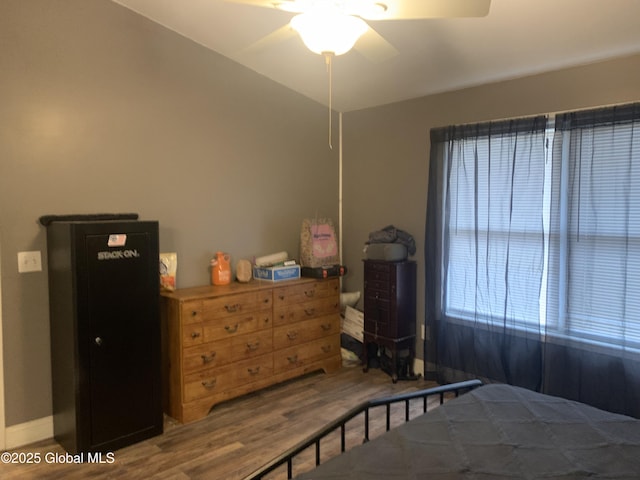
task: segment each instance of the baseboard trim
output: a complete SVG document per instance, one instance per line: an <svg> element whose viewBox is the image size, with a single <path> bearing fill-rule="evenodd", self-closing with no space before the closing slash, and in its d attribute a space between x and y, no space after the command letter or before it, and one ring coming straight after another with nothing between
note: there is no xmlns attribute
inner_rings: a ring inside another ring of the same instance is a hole
<svg viewBox="0 0 640 480"><path fill-rule="evenodd" d="M53 416L49 416L19 424L6 427L5 434L5 447L7 450L17 448L32 443L51 438L53 437Z"/></svg>

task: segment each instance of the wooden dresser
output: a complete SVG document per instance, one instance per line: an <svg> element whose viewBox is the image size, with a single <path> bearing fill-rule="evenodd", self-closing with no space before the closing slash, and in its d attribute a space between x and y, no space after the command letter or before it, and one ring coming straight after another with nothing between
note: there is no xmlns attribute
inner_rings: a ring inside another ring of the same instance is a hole
<svg viewBox="0 0 640 480"><path fill-rule="evenodd" d="M163 370L165 385L164 411L184 424L205 417L214 404L317 370L334 371L341 367L339 300L339 279L320 280L303 278L277 283L253 280L245 284L235 282L227 286L207 286L182 289L161 293L161 314L163 326Z"/></svg>

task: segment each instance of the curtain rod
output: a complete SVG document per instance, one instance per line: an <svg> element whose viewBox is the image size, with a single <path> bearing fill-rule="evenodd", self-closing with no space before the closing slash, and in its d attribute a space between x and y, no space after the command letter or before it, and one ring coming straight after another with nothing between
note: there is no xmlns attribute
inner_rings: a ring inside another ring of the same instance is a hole
<svg viewBox="0 0 640 480"><path fill-rule="evenodd" d="M570 113L586 111L590 110L615 107L629 105L640 102L640 98L639 100L616 103L571 109L562 111L548 112L541 112L533 114L529 114L522 116L516 116L481 120L456 124L456 126L468 126L482 123L497 122L521 119L534 118L538 116L547 116L552 119L559 115ZM432 127L432 129L437 128L445 128L452 125L444 125Z"/></svg>

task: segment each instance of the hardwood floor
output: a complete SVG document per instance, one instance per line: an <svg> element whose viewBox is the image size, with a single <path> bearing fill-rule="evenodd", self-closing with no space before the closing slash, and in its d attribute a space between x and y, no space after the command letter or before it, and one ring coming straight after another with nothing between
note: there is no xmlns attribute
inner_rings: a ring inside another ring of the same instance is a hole
<svg viewBox="0 0 640 480"><path fill-rule="evenodd" d="M64 456L65 452L53 439L26 446L13 451L40 455L40 465L22 465L0 464L0 478L7 480L31 478L46 479L185 479L239 479L250 473L340 415L364 400L430 387L436 384L424 380L391 382L389 376L377 369L370 369L366 374L358 367L346 367L333 374L314 373L216 406L205 419L183 426L165 416L165 430L162 435L113 452L113 463L64 464L54 460L56 454ZM347 449L362 442L362 419L355 418L349 425ZM334 455L339 447L337 434L335 440L331 439L322 444L323 458ZM300 473L313 464L313 450L297 464L295 473ZM385 429L381 420L372 427L372 439ZM420 406L411 406L412 416L421 413ZM282 471L271 478L286 478L286 472ZM403 412L404 406L398 405L398 413ZM109 457L103 456L103 461L109 461ZM402 422L392 421L392 426Z"/></svg>

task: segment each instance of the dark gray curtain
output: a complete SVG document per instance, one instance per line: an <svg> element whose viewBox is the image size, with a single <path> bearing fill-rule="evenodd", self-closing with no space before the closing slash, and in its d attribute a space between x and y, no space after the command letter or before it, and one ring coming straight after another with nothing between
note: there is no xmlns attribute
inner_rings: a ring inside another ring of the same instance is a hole
<svg viewBox="0 0 640 480"><path fill-rule="evenodd" d="M478 377L536 389L541 385L542 356L540 339L544 332L540 327L537 297L542 282L544 239L542 230L543 188L545 173L545 117L525 119L468 126L456 126L432 131L426 244L427 272L427 320L429 331L434 333L426 351L434 353L433 364L437 365L437 377L442 382L457 380L464 376Z"/></svg>
<svg viewBox="0 0 640 480"><path fill-rule="evenodd" d="M547 329L550 333L546 348L544 391L585 402L604 409L640 417L640 103L564 114L557 117L554 140L549 261L549 280L547 300Z"/></svg>
<svg viewBox="0 0 640 480"><path fill-rule="evenodd" d="M426 375L445 383L471 377L512 384L589 403L609 410L640 416L640 381L637 358L640 339L640 121L638 105L559 115L555 132L547 117L538 117L468 126L455 126L432 130L425 250L426 268L426 324L429 334L425 343Z"/></svg>

